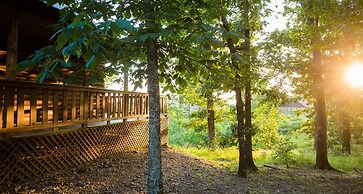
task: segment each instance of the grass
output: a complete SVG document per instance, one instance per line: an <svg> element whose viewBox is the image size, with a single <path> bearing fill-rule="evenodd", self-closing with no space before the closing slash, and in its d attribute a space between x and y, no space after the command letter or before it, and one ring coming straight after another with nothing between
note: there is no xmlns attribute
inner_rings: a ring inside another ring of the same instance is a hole
<svg viewBox="0 0 363 194"><path fill-rule="evenodd" d="M198 157L211 161L218 165L229 169L232 171L236 171L238 167L238 159L239 155L237 147L219 148L214 149L189 147L173 146L172 147L178 150L189 154ZM311 139L305 135L301 134L293 135L290 137L292 141L298 145L297 149L293 150L293 162L289 165L290 167L297 166L309 167L313 167L315 163L315 151L313 148L313 143ZM363 150L363 145L352 145L352 154L349 155L345 154L337 154L330 151L329 154L329 161L332 166L338 170L344 171L363 170L363 155L361 150ZM283 162L278 160L273 157L273 150L264 150L260 149L253 151L253 155L255 163L258 167L260 167L265 164L280 167L286 166Z"/></svg>

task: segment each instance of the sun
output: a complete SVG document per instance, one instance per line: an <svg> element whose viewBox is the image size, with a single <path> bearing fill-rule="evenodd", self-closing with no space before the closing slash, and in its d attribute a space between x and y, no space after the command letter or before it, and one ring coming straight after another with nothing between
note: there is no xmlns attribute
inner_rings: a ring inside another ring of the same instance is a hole
<svg viewBox="0 0 363 194"><path fill-rule="evenodd" d="M361 64L355 64L348 68L345 76L348 83L354 87L362 87L363 85L363 64L359 63Z"/></svg>

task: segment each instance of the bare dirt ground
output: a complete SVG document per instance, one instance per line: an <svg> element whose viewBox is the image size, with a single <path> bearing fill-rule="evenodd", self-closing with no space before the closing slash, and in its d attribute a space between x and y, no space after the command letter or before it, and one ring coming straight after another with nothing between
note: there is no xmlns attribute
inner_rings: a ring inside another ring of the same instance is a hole
<svg viewBox="0 0 363 194"><path fill-rule="evenodd" d="M245 179L237 177L233 172L204 160L187 155L169 148L163 148L163 155L162 160L163 164L164 188L164 193L274 193L363 193L363 172L355 172L349 173L315 170L311 168L300 168L277 169L261 167L259 172L251 174ZM147 155L146 151L132 152L126 153L97 160L76 168L56 172L22 184L0 185L0 193L51 193L55 194L66 193L100 193L104 194L119 193L146 193L147 171Z"/></svg>

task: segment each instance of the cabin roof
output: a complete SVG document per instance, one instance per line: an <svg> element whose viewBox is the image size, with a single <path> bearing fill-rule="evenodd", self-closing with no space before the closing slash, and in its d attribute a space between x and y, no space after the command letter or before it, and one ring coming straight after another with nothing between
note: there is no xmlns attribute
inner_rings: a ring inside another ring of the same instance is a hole
<svg viewBox="0 0 363 194"><path fill-rule="evenodd" d="M284 107L299 108L307 108L308 106L306 102L302 101L299 101L295 102L288 102L281 105L280 107Z"/></svg>

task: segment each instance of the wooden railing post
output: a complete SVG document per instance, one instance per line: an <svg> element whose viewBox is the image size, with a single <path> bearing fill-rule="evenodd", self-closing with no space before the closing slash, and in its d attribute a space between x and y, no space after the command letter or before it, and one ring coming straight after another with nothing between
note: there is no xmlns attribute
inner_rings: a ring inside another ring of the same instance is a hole
<svg viewBox="0 0 363 194"><path fill-rule="evenodd" d="M3 126L4 121L3 117L4 107L3 109L4 105L3 100L4 99L3 94L4 96L3 87L4 86L0 86L0 134L3 127L4 129L4 124Z"/></svg>
<svg viewBox="0 0 363 194"><path fill-rule="evenodd" d="M96 119L100 118L104 118L103 111L100 110L100 102L101 104L100 98L100 94L101 93L97 92L96 97Z"/></svg>
<svg viewBox="0 0 363 194"><path fill-rule="evenodd" d="M80 112L83 112L83 117L80 117L83 119L84 123L81 127L85 128L89 125L87 124L89 117L89 91L84 91L80 94L83 94L84 98L81 97L82 100L83 98L83 102L81 103L81 107L83 107L83 111Z"/></svg>
<svg viewBox="0 0 363 194"><path fill-rule="evenodd" d="M53 128L53 132L57 132L58 130L58 124L59 110L59 106L58 101L59 103L59 97L58 90L54 90L53 93L53 123L54 127Z"/></svg>
<svg viewBox="0 0 363 194"><path fill-rule="evenodd" d="M48 122L48 91L47 89L43 89L42 98L42 124L47 124ZM18 113L19 115L19 110ZM19 94L19 91L18 92Z"/></svg>
<svg viewBox="0 0 363 194"><path fill-rule="evenodd" d="M36 125L37 115L37 91L38 90L35 89L31 90L30 103L30 125Z"/></svg>
<svg viewBox="0 0 363 194"><path fill-rule="evenodd" d="M85 93L84 91L80 91L80 100L79 104L80 102L79 107L79 119L80 121L84 121L86 119L84 118L85 112ZM85 127L83 123L81 125L82 128Z"/></svg>
<svg viewBox="0 0 363 194"><path fill-rule="evenodd" d="M24 88L18 88L17 95L17 127L22 127L24 124Z"/></svg>
<svg viewBox="0 0 363 194"><path fill-rule="evenodd" d="M116 106L117 104L117 98L116 93L113 93L112 102L113 107L112 110L112 118L116 118L117 116L116 112L117 113L116 107L118 106Z"/></svg>
<svg viewBox="0 0 363 194"><path fill-rule="evenodd" d="M90 92L89 95L90 95L89 99L90 97L89 104L89 118L91 121L94 117L93 113L94 105L94 97L93 92Z"/></svg>
<svg viewBox="0 0 363 194"><path fill-rule="evenodd" d="M62 122L67 122L68 120L68 93L65 89L63 92L63 100L62 105L63 113Z"/></svg>
<svg viewBox="0 0 363 194"><path fill-rule="evenodd" d="M127 121L126 117L128 116L128 110L129 112L128 107L128 102L129 102L128 98L129 94L127 93L123 93L123 105L122 103L123 109L122 107L123 111L123 117L124 117L123 121L125 122Z"/></svg>
<svg viewBox="0 0 363 194"><path fill-rule="evenodd" d="M71 121L74 122L76 118L76 91L72 91L71 94L71 99L72 97L71 102Z"/></svg>

